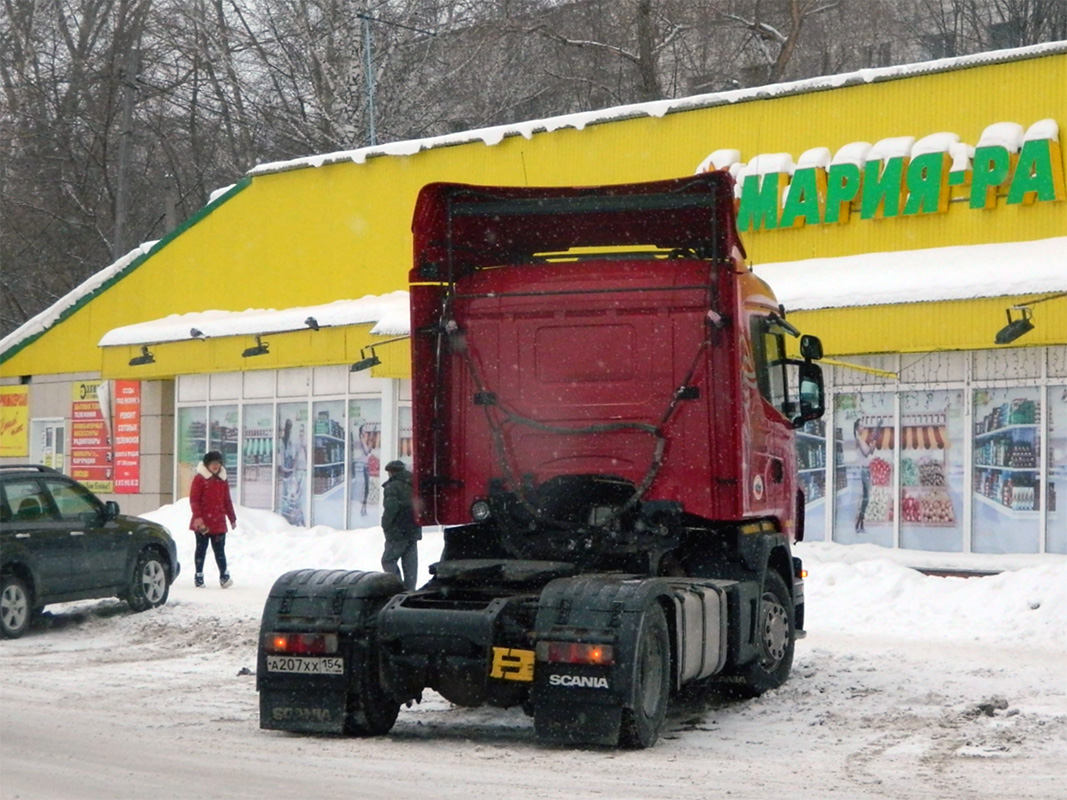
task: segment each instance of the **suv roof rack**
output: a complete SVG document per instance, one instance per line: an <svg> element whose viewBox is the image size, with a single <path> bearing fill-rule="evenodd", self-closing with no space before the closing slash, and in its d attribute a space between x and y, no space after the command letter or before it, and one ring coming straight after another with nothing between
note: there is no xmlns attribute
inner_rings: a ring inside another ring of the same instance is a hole
<svg viewBox="0 0 1067 800"><path fill-rule="evenodd" d="M38 464L8 464L6 465L0 465L0 471L35 471L45 473L58 473L59 471L51 467Z"/></svg>

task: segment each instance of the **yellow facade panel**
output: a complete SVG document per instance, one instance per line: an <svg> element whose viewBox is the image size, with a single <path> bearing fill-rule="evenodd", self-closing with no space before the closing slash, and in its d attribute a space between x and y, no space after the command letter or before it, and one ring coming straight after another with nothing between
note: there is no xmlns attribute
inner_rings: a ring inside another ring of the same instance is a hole
<svg viewBox="0 0 1067 800"><path fill-rule="evenodd" d="M112 285L35 341L4 354L3 375L102 370L112 377L128 374L129 355L103 354L97 344L110 329L174 314L211 310L281 309L386 293L405 287L411 259L411 214L419 188L434 181L524 185L598 184L651 180L691 174L712 150L740 149L743 162L765 153L789 153L794 160L811 147L837 149L852 142L949 132L973 146L989 124L1012 121L1025 127L1050 117L1067 130L1067 54L1053 55L866 84L618 120L506 138L492 145L477 141L428 149L411 155L388 155L255 174L240 189L198 216ZM858 254L1067 236L1067 204L1061 201L1008 206L1001 197L994 209L972 210L964 199L951 204L948 213L751 232L742 235L753 264ZM339 356L333 344L296 344L274 335L270 355L256 359L256 367L300 365ZM850 316L836 311L832 352L850 340L883 350L893 349L864 324L869 308ZM176 365L196 371L249 368L221 350L204 360L204 349L176 354ZM907 319L912 312L902 305L885 313ZM160 375L175 375L177 367L159 365ZM358 359L349 341L344 359ZM841 328L844 319L855 319L855 328Z"/></svg>

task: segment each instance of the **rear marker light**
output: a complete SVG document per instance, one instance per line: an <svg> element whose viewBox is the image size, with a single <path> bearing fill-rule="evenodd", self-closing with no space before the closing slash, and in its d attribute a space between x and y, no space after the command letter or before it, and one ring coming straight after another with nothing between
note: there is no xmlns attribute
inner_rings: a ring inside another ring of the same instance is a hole
<svg viewBox="0 0 1067 800"><path fill-rule="evenodd" d="M271 653L282 653L296 655L324 655L337 653L339 648L338 634L334 633L321 634L276 632L264 634L263 641L264 650Z"/></svg>
<svg viewBox="0 0 1067 800"><path fill-rule="evenodd" d="M537 660L553 663L606 665L614 665L614 650L612 645L606 644L590 644L571 642L539 642L536 646Z"/></svg>

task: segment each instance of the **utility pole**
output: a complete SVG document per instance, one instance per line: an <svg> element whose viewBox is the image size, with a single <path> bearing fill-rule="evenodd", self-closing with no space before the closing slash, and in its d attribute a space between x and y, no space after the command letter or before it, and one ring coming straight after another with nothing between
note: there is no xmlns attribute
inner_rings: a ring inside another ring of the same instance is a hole
<svg viewBox="0 0 1067 800"><path fill-rule="evenodd" d="M412 31L429 36L436 36L436 32L429 31L403 24L380 19L364 13L356 12L355 16L361 20L364 57L365 80L367 100L368 126L368 138L369 146L375 146L377 143L374 100L375 90L375 80L373 70L373 56L372 51L373 45L371 23L376 23Z"/></svg>
<svg viewBox="0 0 1067 800"><path fill-rule="evenodd" d="M126 65L122 74L123 94L123 102L119 143L112 253L112 260L116 261L126 253L125 232L127 212L130 158L133 130L133 112L137 87L136 78L139 67L140 49L132 45L128 51Z"/></svg>

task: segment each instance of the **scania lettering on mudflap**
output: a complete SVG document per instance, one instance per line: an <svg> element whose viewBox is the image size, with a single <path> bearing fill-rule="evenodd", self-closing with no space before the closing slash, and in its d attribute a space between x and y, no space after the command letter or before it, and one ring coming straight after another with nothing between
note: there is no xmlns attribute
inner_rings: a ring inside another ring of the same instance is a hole
<svg viewBox="0 0 1067 800"><path fill-rule="evenodd" d="M605 689L610 688L607 678L602 676L589 676L552 674L549 678L549 684L553 686Z"/></svg>
<svg viewBox="0 0 1067 800"><path fill-rule="evenodd" d="M286 707L275 707L270 710L274 721L292 721L328 723L333 721L331 711L324 708Z"/></svg>

